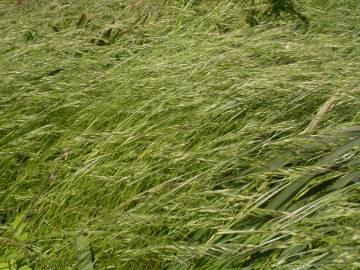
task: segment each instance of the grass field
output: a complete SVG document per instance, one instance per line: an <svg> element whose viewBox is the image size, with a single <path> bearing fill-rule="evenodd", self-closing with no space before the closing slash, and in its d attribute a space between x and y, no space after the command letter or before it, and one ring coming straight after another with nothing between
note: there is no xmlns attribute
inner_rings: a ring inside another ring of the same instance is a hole
<svg viewBox="0 0 360 270"><path fill-rule="evenodd" d="M360 269L360 30L360 6L357 0L304 0L300 11L310 20L307 26L298 19L264 19L252 28L246 22L249 7L234 0L208 1L28 0L24 5L15 5L15 1L1 0L0 9L0 269L166 269L173 270L204 269Z"/></svg>

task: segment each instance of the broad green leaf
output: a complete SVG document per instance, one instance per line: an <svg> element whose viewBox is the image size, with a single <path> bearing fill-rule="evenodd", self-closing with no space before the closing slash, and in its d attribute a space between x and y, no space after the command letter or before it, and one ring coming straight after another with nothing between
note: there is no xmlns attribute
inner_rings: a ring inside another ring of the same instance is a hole
<svg viewBox="0 0 360 270"><path fill-rule="evenodd" d="M26 232L24 232L25 225L24 221L27 213L27 211L24 211L17 215L12 225L12 227L14 231L14 236L17 240L22 241L26 241L28 238L28 233Z"/></svg>
<svg viewBox="0 0 360 270"><path fill-rule="evenodd" d="M289 202L311 179L320 173L324 171L324 167L332 164L334 160L347 152L359 144L360 144L360 137L359 137L352 140L346 144L338 148L330 154L316 163L313 169L285 188L272 199L267 206L267 208L274 209L282 209L285 203Z"/></svg>
<svg viewBox="0 0 360 270"><path fill-rule="evenodd" d="M93 270L93 256L91 248L91 246L88 235L85 231L81 230L77 235L75 239L75 246L77 251L77 255L78 265L79 270Z"/></svg>
<svg viewBox="0 0 360 270"><path fill-rule="evenodd" d="M339 179L329 187L329 190L334 190L342 188L349 184L349 183L360 180L360 172L356 172L358 171L354 172L351 172L347 174Z"/></svg>
<svg viewBox="0 0 360 270"><path fill-rule="evenodd" d="M32 268L30 266L26 265L19 267L18 270L32 270Z"/></svg>
<svg viewBox="0 0 360 270"><path fill-rule="evenodd" d="M0 262L0 270L10 270L10 266L9 263L5 262Z"/></svg>
<svg viewBox="0 0 360 270"><path fill-rule="evenodd" d="M15 259L11 259L10 262L10 270L17 270L17 264Z"/></svg>

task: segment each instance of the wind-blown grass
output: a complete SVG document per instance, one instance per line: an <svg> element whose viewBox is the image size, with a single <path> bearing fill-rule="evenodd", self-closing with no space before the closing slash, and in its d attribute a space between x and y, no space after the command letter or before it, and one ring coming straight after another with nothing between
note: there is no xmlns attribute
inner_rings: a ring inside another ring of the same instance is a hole
<svg viewBox="0 0 360 270"><path fill-rule="evenodd" d="M30 1L19 7L11 1L1 2L0 7L0 251L2 261L16 260L18 266L28 265L35 269L336 269L360 269L359 190L360 53L359 48L360 18L357 0L305 0L302 11L311 22L306 30L297 20L265 21L254 27L247 26L245 7L233 1L198 1L192 5L185 1ZM340 96L311 132L303 132L327 100L336 94Z"/></svg>

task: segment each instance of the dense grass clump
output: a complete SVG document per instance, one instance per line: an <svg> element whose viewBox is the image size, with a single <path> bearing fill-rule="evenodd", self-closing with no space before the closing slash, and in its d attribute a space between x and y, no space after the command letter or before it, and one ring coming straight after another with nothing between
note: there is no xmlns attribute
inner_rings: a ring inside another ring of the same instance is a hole
<svg viewBox="0 0 360 270"><path fill-rule="evenodd" d="M11 269L210 269L359 269L360 235L359 151L360 139L360 8L357 0L308 0L294 3L295 16L282 11L276 16L265 13L272 1L256 4L256 13L250 13L252 1L191 1L109 0L55 1L29 0L19 6L9 0L0 2L0 268Z"/></svg>

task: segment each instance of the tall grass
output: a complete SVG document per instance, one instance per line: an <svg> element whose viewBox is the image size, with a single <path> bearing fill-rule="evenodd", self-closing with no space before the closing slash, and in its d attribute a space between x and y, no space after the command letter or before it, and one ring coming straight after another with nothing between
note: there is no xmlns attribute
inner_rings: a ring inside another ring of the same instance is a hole
<svg viewBox="0 0 360 270"><path fill-rule="evenodd" d="M303 0L301 13L311 21L307 29L299 27L299 22L283 17L260 21L251 28L246 22L248 6L234 1L162 1L33 1L18 7L11 1L0 2L0 248L1 262L42 269L356 269L360 267L358 257L360 247L359 216L359 100L360 56L359 49L360 17L357 0ZM340 95L324 114L319 112L333 95ZM306 129L314 118L318 119L315 128Z"/></svg>

